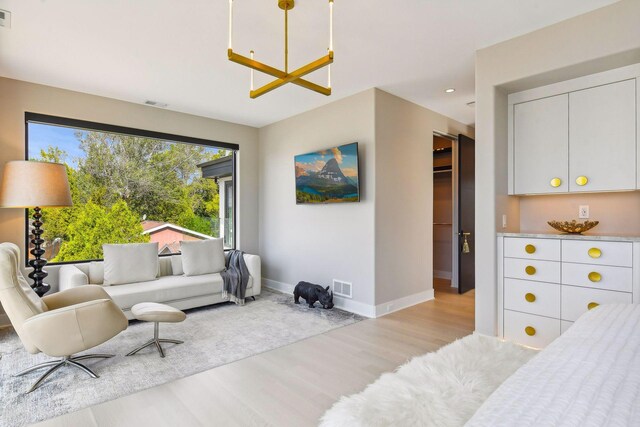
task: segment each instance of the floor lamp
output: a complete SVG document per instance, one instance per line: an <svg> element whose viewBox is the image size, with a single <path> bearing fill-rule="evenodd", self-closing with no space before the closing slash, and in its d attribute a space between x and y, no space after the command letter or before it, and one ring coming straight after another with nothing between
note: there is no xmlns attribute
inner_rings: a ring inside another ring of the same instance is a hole
<svg viewBox="0 0 640 427"><path fill-rule="evenodd" d="M46 251L41 247L45 241L41 237L43 233L41 208L62 207L72 206L72 202L66 169L64 164L33 161L10 161L4 165L3 178L0 184L0 207L9 208L33 208L34 212L33 216L31 237L30 241L34 248L29 252L35 257L27 262L34 270L27 275L34 281L31 286L38 295L42 296L50 290L50 286L43 281L49 274L42 269L48 261L42 257Z"/></svg>

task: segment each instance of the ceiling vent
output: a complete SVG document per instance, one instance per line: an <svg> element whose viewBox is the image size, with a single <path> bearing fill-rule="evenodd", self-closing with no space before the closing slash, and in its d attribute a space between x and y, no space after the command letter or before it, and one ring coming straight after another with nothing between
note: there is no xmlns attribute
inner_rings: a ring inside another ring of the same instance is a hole
<svg viewBox="0 0 640 427"><path fill-rule="evenodd" d="M476 107L475 106L475 101L470 101L472 102L468 102L466 105L472 108Z"/></svg>
<svg viewBox="0 0 640 427"><path fill-rule="evenodd" d="M167 108L168 106L168 104L150 100L147 100L143 103L146 105L152 106L160 108Z"/></svg>
<svg viewBox="0 0 640 427"><path fill-rule="evenodd" d="M11 28L11 14L9 11L3 10L0 9L0 27Z"/></svg>

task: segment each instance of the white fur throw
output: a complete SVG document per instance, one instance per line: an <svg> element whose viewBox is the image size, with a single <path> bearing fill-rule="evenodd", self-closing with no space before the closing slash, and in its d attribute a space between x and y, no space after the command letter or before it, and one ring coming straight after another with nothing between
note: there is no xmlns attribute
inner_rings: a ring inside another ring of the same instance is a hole
<svg viewBox="0 0 640 427"><path fill-rule="evenodd" d="M347 397L342 397L321 419L320 427L433 426L463 426L496 388L534 355L536 351L494 338L480 335L470 335L446 346L435 352L416 357L393 373L386 373L360 393Z"/></svg>

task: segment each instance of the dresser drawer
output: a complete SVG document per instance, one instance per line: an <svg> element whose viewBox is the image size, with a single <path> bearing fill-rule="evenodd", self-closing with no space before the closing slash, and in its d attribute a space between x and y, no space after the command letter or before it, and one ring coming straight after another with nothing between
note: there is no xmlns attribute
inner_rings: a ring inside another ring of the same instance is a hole
<svg viewBox="0 0 640 427"><path fill-rule="evenodd" d="M562 243L562 261L567 262L593 264L615 266L632 267L633 261L632 242L614 242L592 241L564 240Z"/></svg>
<svg viewBox="0 0 640 427"><path fill-rule="evenodd" d="M611 303L632 303L632 294L628 293L578 287L570 286L562 286L562 294L561 319L568 321L575 321L583 314L588 311L590 306Z"/></svg>
<svg viewBox="0 0 640 427"><path fill-rule="evenodd" d="M560 261L561 244L560 240L554 239L541 239L519 238L504 238L504 253L506 257L517 258L556 261Z"/></svg>
<svg viewBox="0 0 640 427"><path fill-rule="evenodd" d="M562 284L592 288L625 292L632 292L633 280L632 268L623 267L616 267L597 265L566 263L562 263Z"/></svg>
<svg viewBox="0 0 640 427"><path fill-rule="evenodd" d="M560 278L561 268L559 262L510 258L504 258L504 277L511 278L552 283L560 283Z"/></svg>
<svg viewBox="0 0 640 427"><path fill-rule="evenodd" d="M511 279L504 279L504 305L505 309L556 318L560 319L560 310L561 286L557 284Z"/></svg>
<svg viewBox="0 0 640 427"><path fill-rule="evenodd" d="M546 346L558 337L561 332L561 320L506 310L504 312L504 339L535 348L542 348Z"/></svg>

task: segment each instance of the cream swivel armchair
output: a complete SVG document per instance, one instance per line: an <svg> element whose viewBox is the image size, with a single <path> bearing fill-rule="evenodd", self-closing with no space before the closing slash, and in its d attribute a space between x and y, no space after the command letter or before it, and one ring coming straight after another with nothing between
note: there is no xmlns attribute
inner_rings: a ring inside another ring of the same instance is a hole
<svg viewBox="0 0 640 427"><path fill-rule="evenodd" d="M18 247L11 243L1 243L0 248L0 301L13 326L27 351L33 354L40 352L59 359L37 365L17 374L19 376L44 368L49 368L26 393L31 392L40 386L50 375L63 366L77 367L95 379L99 376L79 361L95 358L110 358L114 355L100 354L72 355L94 347L107 341L127 328L128 322L122 311L99 285L87 285L71 289L40 298L30 287L22 274L19 266L20 254Z"/></svg>

